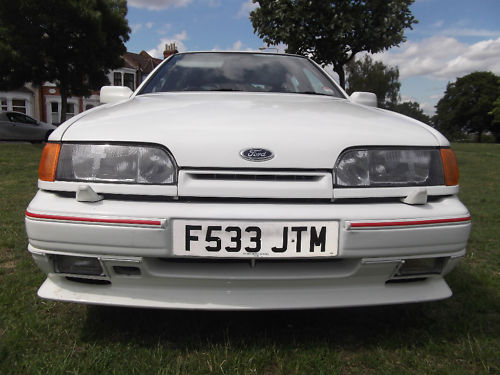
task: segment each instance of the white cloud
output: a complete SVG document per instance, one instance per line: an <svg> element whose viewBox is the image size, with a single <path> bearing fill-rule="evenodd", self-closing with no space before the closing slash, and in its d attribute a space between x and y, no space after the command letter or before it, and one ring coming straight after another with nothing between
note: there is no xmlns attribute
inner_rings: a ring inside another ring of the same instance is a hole
<svg viewBox="0 0 500 375"><path fill-rule="evenodd" d="M237 41L233 43L231 47L227 48L222 48L218 45L214 46L211 51L250 51L259 52L259 50L257 49L246 47L245 49L245 46L241 40L237 40Z"/></svg>
<svg viewBox="0 0 500 375"><path fill-rule="evenodd" d="M260 51L272 53L286 53L287 45L283 43L279 43L278 45L264 45L260 47L259 48Z"/></svg>
<svg viewBox="0 0 500 375"><path fill-rule="evenodd" d="M424 113L431 116L435 113L435 104L430 103L425 101L422 101L412 96L410 96L402 94L400 98L400 103L411 102L417 102L420 106ZM437 97L439 100L442 96L442 94Z"/></svg>
<svg viewBox="0 0 500 375"><path fill-rule="evenodd" d="M133 34L140 30L141 29L143 25L141 24L132 24L131 26L132 34Z"/></svg>
<svg viewBox="0 0 500 375"><path fill-rule="evenodd" d="M247 0L246 2L242 3L238 12L237 15L238 18L248 17L250 12L256 9L259 5L255 3L254 4L252 0Z"/></svg>
<svg viewBox="0 0 500 375"><path fill-rule="evenodd" d="M441 28L444 24L444 20L440 20L436 21L433 25L432 23L431 27L436 28Z"/></svg>
<svg viewBox="0 0 500 375"><path fill-rule="evenodd" d="M435 106L436 105L431 103L425 102L419 102L420 106L424 113L430 116L432 116L434 115L436 111Z"/></svg>
<svg viewBox="0 0 500 375"><path fill-rule="evenodd" d="M400 101L401 103L415 101L417 100L411 96L403 95L401 95Z"/></svg>
<svg viewBox="0 0 500 375"><path fill-rule="evenodd" d="M151 29L153 27L154 23L152 22L147 22L145 25L147 29Z"/></svg>
<svg viewBox="0 0 500 375"><path fill-rule="evenodd" d="M500 38L496 39L485 40L471 45L464 44L452 37L436 36L416 42L406 42L399 48L374 55L375 60L381 60L387 65L399 67L401 79L422 75L436 79L454 80L459 77L475 71L490 71L500 74Z"/></svg>
<svg viewBox="0 0 500 375"><path fill-rule="evenodd" d="M242 48L243 44L243 43L239 40L234 43L233 44L232 49L235 50L240 50Z"/></svg>
<svg viewBox="0 0 500 375"><path fill-rule="evenodd" d="M328 65L323 68L330 76L332 78L338 83L339 83L339 77L337 73L333 70L333 65Z"/></svg>
<svg viewBox="0 0 500 375"><path fill-rule="evenodd" d="M162 10L167 8L171 6L176 7L183 7L188 5L193 0L128 0L127 2L129 6L140 8L145 8L149 10Z"/></svg>
<svg viewBox="0 0 500 375"><path fill-rule="evenodd" d="M220 7L222 4L221 0L204 0L204 1L209 7L214 8Z"/></svg>
<svg viewBox="0 0 500 375"><path fill-rule="evenodd" d="M176 47L179 52L183 52L187 50L187 48L184 43L188 38L186 31L182 31L181 33L166 38L162 38L160 42L156 48L147 51L147 53L154 57L159 58L163 58L163 53L166 44L175 43Z"/></svg>
<svg viewBox="0 0 500 375"><path fill-rule="evenodd" d="M163 24L163 25L159 27L156 31L158 34L163 35L167 34L170 30L171 30L172 26L171 24Z"/></svg>
<svg viewBox="0 0 500 375"><path fill-rule="evenodd" d="M487 37L492 38L500 36L500 30L496 30L478 29L470 28L452 27L440 31L441 34L444 35L456 37Z"/></svg>
<svg viewBox="0 0 500 375"><path fill-rule="evenodd" d="M466 19L460 20L450 25L445 26L445 21L442 19L431 24L429 28L420 28L418 31L419 34L434 36L438 35L459 38L465 37L476 38L492 38L494 39L500 37L500 29L493 30L489 29L475 28L470 26L470 21ZM413 30L413 32L417 32L417 30Z"/></svg>

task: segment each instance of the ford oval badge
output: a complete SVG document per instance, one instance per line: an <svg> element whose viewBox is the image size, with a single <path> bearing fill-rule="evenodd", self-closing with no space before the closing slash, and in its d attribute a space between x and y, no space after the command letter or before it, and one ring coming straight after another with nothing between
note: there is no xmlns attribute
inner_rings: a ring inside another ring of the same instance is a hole
<svg viewBox="0 0 500 375"><path fill-rule="evenodd" d="M274 156L273 152L269 150L262 148L250 148L243 150L240 152L240 156L244 159L249 161L258 162L266 161L272 159Z"/></svg>

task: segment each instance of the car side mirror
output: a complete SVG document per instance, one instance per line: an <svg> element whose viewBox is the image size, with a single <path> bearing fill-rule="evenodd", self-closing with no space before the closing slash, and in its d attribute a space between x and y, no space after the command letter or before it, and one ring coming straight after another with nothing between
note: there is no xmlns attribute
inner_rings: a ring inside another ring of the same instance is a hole
<svg viewBox="0 0 500 375"><path fill-rule="evenodd" d="M350 100L355 103L368 106L377 107L377 98L376 94L368 92L353 92L350 96Z"/></svg>
<svg viewBox="0 0 500 375"><path fill-rule="evenodd" d="M114 103L128 99L134 92L128 87L122 86L103 86L100 91L100 102L103 104Z"/></svg>

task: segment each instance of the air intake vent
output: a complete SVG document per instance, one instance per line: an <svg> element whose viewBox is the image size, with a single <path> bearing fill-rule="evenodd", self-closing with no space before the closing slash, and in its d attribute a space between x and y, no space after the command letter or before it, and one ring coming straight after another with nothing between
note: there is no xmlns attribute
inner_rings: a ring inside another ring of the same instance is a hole
<svg viewBox="0 0 500 375"><path fill-rule="evenodd" d="M192 173L191 175L192 179L203 180L236 181L286 181L288 182L305 181L309 182L314 181L319 181L323 176L308 175L292 174L252 174L230 173L218 173L200 174Z"/></svg>
<svg viewBox="0 0 500 375"><path fill-rule="evenodd" d="M330 172L289 171L255 170L246 171L222 170L181 170L179 174L178 191L179 196L192 197L262 198L303 199L331 199L333 194L332 177Z"/></svg>

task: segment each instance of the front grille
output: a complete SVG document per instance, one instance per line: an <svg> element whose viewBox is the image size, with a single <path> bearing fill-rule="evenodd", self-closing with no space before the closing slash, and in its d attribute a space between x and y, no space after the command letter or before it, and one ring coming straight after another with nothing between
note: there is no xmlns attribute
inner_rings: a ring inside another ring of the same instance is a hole
<svg viewBox="0 0 500 375"><path fill-rule="evenodd" d="M332 172L328 171L306 170L212 170L189 170L185 169L179 171L178 190L178 196L183 197L237 198L306 199L331 199L333 192Z"/></svg>
<svg viewBox="0 0 500 375"><path fill-rule="evenodd" d="M318 181L323 177L312 175L288 174L252 174L230 173L210 173L204 174L190 173L191 178L198 180L204 180L211 181L209 180L228 181L273 181L296 182L300 181L303 182L311 182Z"/></svg>

